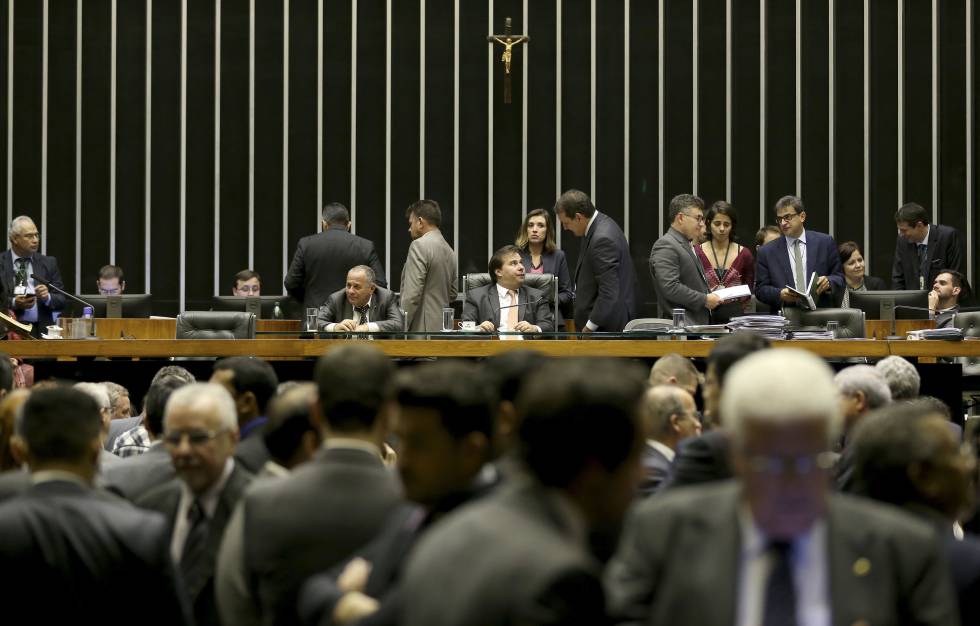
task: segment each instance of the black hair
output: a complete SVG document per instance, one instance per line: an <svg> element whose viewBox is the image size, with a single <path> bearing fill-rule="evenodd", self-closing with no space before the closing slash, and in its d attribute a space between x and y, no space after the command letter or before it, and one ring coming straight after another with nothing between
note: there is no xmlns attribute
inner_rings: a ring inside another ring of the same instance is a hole
<svg viewBox="0 0 980 626"><path fill-rule="evenodd" d="M17 422L17 432L25 441L33 458L41 462L58 461L68 463L82 461L92 448L92 441L99 437L102 429L102 419L98 405L92 397L79 390L62 386L57 386L32 391L22 408L22 412Z"/></svg>
<svg viewBox="0 0 980 626"><path fill-rule="evenodd" d="M480 367L471 363L457 363L449 361L438 361L420 365L399 373L396 380L394 397L400 406L433 410L439 413L442 424L446 431L456 439L460 439L473 432L481 433L489 439L493 435L496 397L487 382Z"/></svg>
<svg viewBox="0 0 980 626"><path fill-rule="evenodd" d="M348 344L332 350L319 358L314 371L314 380L317 385L319 400L324 419L332 430L338 432L361 432L371 430L388 395L390 382L395 370L392 360L378 349L365 344Z"/></svg>
<svg viewBox="0 0 980 626"><path fill-rule="evenodd" d="M162 434L166 405L173 391L190 383L185 378L172 375L165 375L152 383L144 399L144 425L151 435L158 436Z"/></svg>
<svg viewBox="0 0 980 626"><path fill-rule="evenodd" d="M213 371L228 370L233 372L231 383L237 394L252 392L255 396L260 414L265 414L268 403L275 393L279 382L277 374L269 363L259 358L244 356L234 356L220 359L213 366Z"/></svg>

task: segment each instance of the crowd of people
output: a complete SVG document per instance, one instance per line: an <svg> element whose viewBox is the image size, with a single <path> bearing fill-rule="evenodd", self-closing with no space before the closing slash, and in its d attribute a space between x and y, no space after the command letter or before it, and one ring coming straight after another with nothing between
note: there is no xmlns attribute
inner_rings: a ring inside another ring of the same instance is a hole
<svg viewBox="0 0 980 626"><path fill-rule="evenodd" d="M900 356L834 371L810 352L773 348L758 334L736 333L716 341L702 375L691 360L672 353L657 360L649 371L625 359L553 359L531 350L515 350L478 362L438 361L399 366L369 342L351 342L320 356L310 381L280 381L272 365L253 356L218 359L206 383L176 364L158 370L143 400L133 405L125 389L112 383L42 381L32 388L14 389L11 360L0 357L0 558L10 622L58 623L101 609L104 623L193 624L390 624L459 626L493 624L973 624L980 620L980 540L976 539L977 449L940 400L920 396L917 370ZM106 611L106 590L126 588L135 601L126 610Z"/></svg>

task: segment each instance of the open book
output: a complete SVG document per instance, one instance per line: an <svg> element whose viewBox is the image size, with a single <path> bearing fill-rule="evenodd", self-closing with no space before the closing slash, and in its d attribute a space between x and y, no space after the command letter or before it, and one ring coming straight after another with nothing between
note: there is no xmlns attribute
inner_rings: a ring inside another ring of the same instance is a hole
<svg viewBox="0 0 980 626"><path fill-rule="evenodd" d="M815 302L813 297L817 274L813 272L808 282L805 293L798 290L793 286L787 284L786 287L792 293L800 297L799 303L800 307L809 310L816 310Z"/></svg>
<svg viewBox="0 0 980 626"><path fill-rule="evenodd" d="M27 339L35 339L31 334L32 324L26 324L19 322L14 318L9 316L4 313L0 312L0 327L5 331L11 331L16 332L18 336Z"/></svg>

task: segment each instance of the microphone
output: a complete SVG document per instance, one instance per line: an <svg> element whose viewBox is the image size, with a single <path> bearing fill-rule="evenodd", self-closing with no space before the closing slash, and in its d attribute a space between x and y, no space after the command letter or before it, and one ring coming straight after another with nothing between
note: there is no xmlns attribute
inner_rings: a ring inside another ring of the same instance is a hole
<svg viewBox="0 0 980 626"><path fill-rule="evenodd" d="M537 299L528 301L523 303L519 302L516 304L508 305L500 307L501 310L522 306L536 304L547 299L544 297L540 297Z"/></svg>
<svg viewBox="0 0 980 626"><path fill-rule="evenodd" d="M94 305L81 299L74 295L58 287L46 279L45 279L33 273L29 276L36 281L57 292L81 304L86 307L90 307L94 309Z"/></svg>

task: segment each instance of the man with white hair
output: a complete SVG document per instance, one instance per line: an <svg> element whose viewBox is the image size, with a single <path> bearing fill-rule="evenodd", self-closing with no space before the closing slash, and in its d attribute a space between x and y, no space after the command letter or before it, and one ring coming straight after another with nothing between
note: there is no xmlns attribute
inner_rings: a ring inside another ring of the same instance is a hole
<svg viewBox="0 0 980 626"><path fill-rule="evenodd" d="M53 312L61 311L65 303L64 296L54 290L49 290L46 282L64 290L56 258L39 253L40 234L36 225L29 216L21 215L11 221L8 228L9 249L0 254L0 282L8 299L4 306L13 310L18 321L32 324L32 336L39 337L53 321ZM34 276L41 277L45 282L37 281Z"/></svg>
<svg viewBox="0 0 980 626"><path fill-rule="evenodd" d="M875 367L884 377L891 391L892 401L915 399L919 395L921 379L914 365L901 356L891 355L878 362Z"/></svg>
<svg viewBox="0 0 980 626"><path fill-rule="evenodd" d="M829 491L830 446L840 430L841 420L837 394L829 367L815 356L799 349L759 351L736 364L728 374L721 400L722 416L732 435L732 457L736 480L673 491L639 503L626 524L620 548L606 571L608 606L618 622L651 624L747 625L914 624L958 624L958 616L950 578L936 535L928 525L891 508Z"/></svg>
<svg viewBox="0 0 980 626"><path fill-rule="evenodd" d="M101 439L104 443L112 417L112 408L109 391L103 383L78 382L73 387L91 397L97 404L102 425ZM103 449L98 459L99 474L103 474L107 467L111 466L122 459Z"/></svg>
<svg viewBox="0 0 980 626"><path fill-rule="evenodd" d="M861 364L844 368L835 375L834 382L838 389L841 412L843 417L843 432L845 439L859 418L868 412L884 406L891 402L891 391L885 378L879 370L872 366Z"/></svg>
<svg viewBox="0 0 980 626"><path fill-rule="evenodd" d="M236 464L233 455L239 438L237 413L234 402L226 389L220 385L211 383L193 383L182 387L173 392L167 404L162 438L170 453L178 477L152 490L137 500L137 505L161 512L167 517L171 528L170 554L183 575L183 582L193 607L195 622L200 625L219 624L214 595L214 570L216 556L225 527L235 505L252 479L252 475Z"/></svg>

